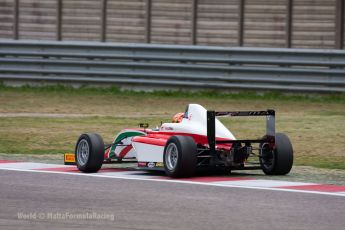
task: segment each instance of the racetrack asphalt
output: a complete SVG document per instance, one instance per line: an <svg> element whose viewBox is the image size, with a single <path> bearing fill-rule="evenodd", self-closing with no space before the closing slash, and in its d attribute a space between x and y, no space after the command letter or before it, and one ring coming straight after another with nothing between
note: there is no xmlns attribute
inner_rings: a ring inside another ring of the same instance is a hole
<svg viewBox="0 0 345 230"><path fill-rule="evenodd" d="M345 201L344 197L278 191L256 190L240 188L227 188L189 184L167 183L156 181L144 181L107 178L85 177L73 175L23 172L0 170L0 229L143 229L234 229L238 230L259 229L344 229L345 223ZM114 219L99 220L93 219L56 219L48 218L49 213L58 214L74 214L93 213L113 215ZM25 220L18 218L20 213L32 214L31 218ZM34 215L45 214L43 218Z"/></svg>

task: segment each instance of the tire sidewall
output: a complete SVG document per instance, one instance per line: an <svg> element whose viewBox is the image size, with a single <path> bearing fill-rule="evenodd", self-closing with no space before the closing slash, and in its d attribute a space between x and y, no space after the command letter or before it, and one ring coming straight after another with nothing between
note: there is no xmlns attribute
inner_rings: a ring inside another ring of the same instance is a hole
<svg viewBox="0 0 345 230"><path fill-rule="evenodd" d="M75 157L77 166L80 171L87 172L97 172L101 167L103 163L104 159L104 143L100 135L99 135L95 133L85 133L87 134L82 134L78 139L75 149ZM81 140L86 140L89 146L89 156L87 161L84 165L80 165L78 159L77 148L78 150L78 145Z"/></svg>
<svg viewBox="0 0 345 230"><path fill-rule="evenodd" d="M163 159L165 171L168 176L175 177L189 177L193 175L195 173L197 160L196 153L196 144L193 138L188 136L173 136L168 139L168 140L165 146L163 154ZM175 144L177 148L178 153L178 158L176 166L172 170L167 167L167 162L166 164L167 157L167 153L166 152L168 147L171 143Z"/></svg>
<svg viewBox="0 0 345 230"><path fill-rule="evenodd" d="M82 134L78 139L78 140L75 147L75 156L77 167L79 170L84 171L86 170L88 162L87 161L84 165L80 165L78 156L77 151L78 151L78 147L79 143L83 140L86 140L88 144L89 148L89 152L88 161L90 160L91 151L92 147L92 144L88 135L86 134Z"/></svg>

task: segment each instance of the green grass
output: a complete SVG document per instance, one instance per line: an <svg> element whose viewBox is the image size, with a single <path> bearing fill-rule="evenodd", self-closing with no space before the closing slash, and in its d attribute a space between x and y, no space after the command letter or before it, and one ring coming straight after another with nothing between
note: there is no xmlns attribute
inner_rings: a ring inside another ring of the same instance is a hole
<svg viewBox="0 0 345 230"><path fill-rule="evenodd" d="M295 152L295 164L329 168L345 169L345 94L323 95L285 95L278 92L259 94L252 92L242 92L234 94L226 94L212 91L190 92L143 92L121 91L117 88L90 88L84 87L77 89L61 86L12 88L0 85L0 125L0 152L7 153L36 154L60 154L74 150L75 143L79 135L84 132L98 132L103 136L106 142L111 142L115 134L123 128L137 127L140 122L148 122L153 127L171 119L172 115L184 110L187 103L199 103L209 109L222 110L262 110L273 107L277 112L277 131L286 133L291 139ZM225 125L230 128L237 138L260 137L265 133L265 122L263 118L232 118L224 120ZM50 115L58 114L62 117L46 117Z"/></svg>
<svg viewBox="0 0 345 230"><path fill-rule="evenodd" d="M0 127L3 127L0 131L0 140L1 152L6 153L39 154L61 154L61 153L74 151L74 145L78 136L82 133L87 132L96 132L101 133L104 138L106 143L111 143L115 134L122 129L129 127L137 127L140 121L139 119L130 119L126 118L120 119L115 119L108 117L69 118L43 118L17 117L15 118L2 118L0 121ZM153 124L153 119L146 118L148 119L142 119Z"/></svg>

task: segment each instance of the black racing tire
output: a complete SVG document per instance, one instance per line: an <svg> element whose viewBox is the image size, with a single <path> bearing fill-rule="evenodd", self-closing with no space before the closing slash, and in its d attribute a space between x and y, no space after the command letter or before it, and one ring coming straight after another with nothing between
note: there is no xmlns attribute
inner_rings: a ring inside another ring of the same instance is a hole
<svg viewBox="0 0 345 230"><path fill-rule="evenodd" d="M104 144L103 140L101 136L95 133L85 133L87 134L82 134L79 138L76 144L75 151L75 157L77 166L79 170L83 172L90 173L97 172L102 166L104 159Z"/></svg>
<svg viewBox="0 0 345 230"><path fill-rule="evenodd" d="M173 136L168 139L164 149L163 159L165 172L167 176L174 177L189 177L193 176L196 172L197 160L197 146L193 138L189 136ZM174 158L175 154L178 157ZM175 161L171 159L176 159Z"/></svg>
<svg viewBox="0 0 345 230"><path fill-rule="evenodd" d="M293 163L293 148L288 136L282 133L276 133L275 140L275 146L274 150L270 150L266 148L263 143L261 146L262 150L261 151L260 164L263 171L266 175L285 175L289 173L292 167Z"/></svg>

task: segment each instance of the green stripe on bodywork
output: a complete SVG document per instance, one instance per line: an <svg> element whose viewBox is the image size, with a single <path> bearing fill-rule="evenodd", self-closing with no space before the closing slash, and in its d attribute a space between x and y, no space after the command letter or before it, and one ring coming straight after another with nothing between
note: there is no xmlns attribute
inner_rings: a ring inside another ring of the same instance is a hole
<svg viewBox="0 0 345 230"><path fill-rule="evenodd" d="M140 131L136 131L132 130L129 131L125 131L119 134L118 135L115 139L113 143L115 143L119 142L124 139L130 137L138 136L142 136L146 134ZM114 157L115 155L115 150L117 146L118 145L113 145L110 150L109 154L109 158Z"/></svg>

